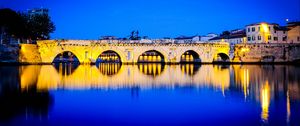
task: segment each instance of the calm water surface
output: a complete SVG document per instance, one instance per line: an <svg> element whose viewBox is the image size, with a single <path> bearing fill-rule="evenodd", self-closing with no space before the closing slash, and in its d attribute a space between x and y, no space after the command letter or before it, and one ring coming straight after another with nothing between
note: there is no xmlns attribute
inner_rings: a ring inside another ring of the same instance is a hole
<svg viewBox="0 0 300 126"><path fill-rule="evenodd" d="M128 65L115 64L85 65L57 64L55 65L2 66L0 66L0 125L182 125L186 126L191 125L229 125L244 126L249 125L253 126L258 125L283 125L300 126L300 66L272 65L175 65L150 64Z"/></svg>

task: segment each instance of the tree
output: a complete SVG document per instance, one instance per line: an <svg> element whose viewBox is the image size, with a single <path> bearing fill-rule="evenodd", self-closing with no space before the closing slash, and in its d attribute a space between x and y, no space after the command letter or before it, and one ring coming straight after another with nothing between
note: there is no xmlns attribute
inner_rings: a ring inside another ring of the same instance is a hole
<svg viewBox="0 0 300 126"><path fill-rule="evenodd" d="M36 14L32 15L26 14L22 14L22 19L26 21L27 19L26 26L28 27L26 27L28 35L28 39L29 38L33 40L37 40L50 39L50 33L53 33L55 31L55 27L54 23L50 20L50 17L46 14Z"/></svg>
<svg viewBox="0 0 300 126"><path fill-rule="evenodd" d="M39 13L34 14L22 13L18 13L10 9L0 9L0 25L1 43L3 39L13 38L21 40L23 39L36 40L50 39L50 33L53 33L55 30L55 26L53 22L51 20L48 14L37 14Z"/></svg>
<svg viewBox="0 0 300 126"><path fill-rule="evenodd" d="M22 19L19 14L12 10L7 8L5 9L0 9L0 25L1 43L3 39L6 39L11 37L18 38L22 38L24 33L25 25Z"/></svg>

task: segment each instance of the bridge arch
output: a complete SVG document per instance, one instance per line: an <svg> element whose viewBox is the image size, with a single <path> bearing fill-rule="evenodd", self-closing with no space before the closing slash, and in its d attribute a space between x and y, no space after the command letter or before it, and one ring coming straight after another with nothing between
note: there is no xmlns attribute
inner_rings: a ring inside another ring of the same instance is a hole
<svg viewBox="0 0 300 126"><path fill-rule="evenodd" d="M116 51L112 50L108 50L101 52L97 57L96 62L99 63L121 63L122 61L121 56Z"/></svg>
<svg viewBox="0 0 300 126"><path fill-rule="evenodd" d="M230 58L227 54L223 53L219 53L214 57L213 62L229 62L230 60Z"/></svg>
<svg viewBox="0 0 300 126"><path fill-rule="evenodd" d="M156 50L149 50L142 53L143 54L138 55L137 63L164 63L166 62L166 58L165 55L162 55L164 54Z"/></svg>
<svg viewBox="0 0 300 126"><path fill-rule="evenodd" d="M180 63L197 63L201 62L201 60L200 56L196 51L192 50L189 50L185 51L185 52L181 54L180 59Z"/></svg>
<svg viewBox="0 0 300 126"><path fill-rule="evenodd" d="M107 48L92 48L91 52L92 54L92 59L94 62L98 62L97 61L100 55L104 53L105 52L114 52L118 57L120 61L119 63L124 63L126 61L126 57L124 53L125 52L118 49L110 48L111 49Z"/></svg>
<svg viewBox="0 0 300 126"><path fill-rule="evenodd" d="M74 63L79 63L81 62L77 56L78 55L76 55L71 51L63 51L57 54L56 55L52 60L52 63L63 63L67 62L71 63L69 62Z"/></svg>

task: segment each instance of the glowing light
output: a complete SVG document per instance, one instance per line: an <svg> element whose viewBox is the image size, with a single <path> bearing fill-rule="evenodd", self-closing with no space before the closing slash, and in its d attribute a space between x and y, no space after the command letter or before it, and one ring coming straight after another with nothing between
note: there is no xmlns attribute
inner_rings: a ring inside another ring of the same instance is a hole
<svg viewBox="0 0 300 126"><path fill-rule="evenodd" d="M261 30L266 33L269 33L269 26L267 24L263 23L261 25L262 29Z"/></svg>
<svg viewBox="0 0 300 126"><path fill-rule="evenodd" d="M249 48L242 48L241 50L242 52L246 52L249 51Z"/></svg>

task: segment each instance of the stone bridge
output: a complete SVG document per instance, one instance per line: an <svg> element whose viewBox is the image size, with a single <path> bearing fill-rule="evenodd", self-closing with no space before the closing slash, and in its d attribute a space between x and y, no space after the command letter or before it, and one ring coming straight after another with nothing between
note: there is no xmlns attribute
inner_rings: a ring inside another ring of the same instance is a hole
<svg viewBox="0 0 300 126"><path fill-rule="evenodd" d="M220 59L224 61L230 61L229 56L229 52L230 48L227 43L201 43L185 44L163 43L156 44L150 43L125 43L121 41L117 40L113 41L105 40L66 40L62 41L56 40L44 40L42 41L38 41L37 44L20 44L19 62L24 63L52 63L56 57L64 52L70 52L76 56L80 63L95 63L97 59L102 53L107 51L111 51L116 53L120 59L121 63L137 63L139 60L139 56L148 51L154 51L160 55L163 62L168 63L180 63L182 55L187 52L192 52L194 58L197 57L200 59L196 62L211 63Z"/></svg>

